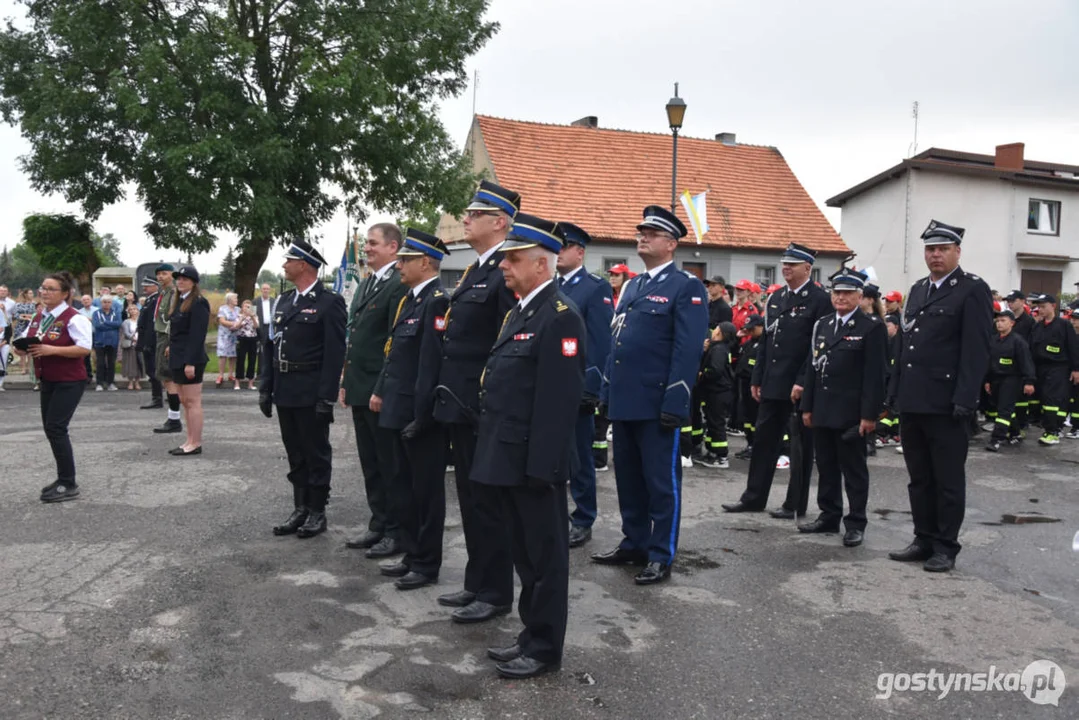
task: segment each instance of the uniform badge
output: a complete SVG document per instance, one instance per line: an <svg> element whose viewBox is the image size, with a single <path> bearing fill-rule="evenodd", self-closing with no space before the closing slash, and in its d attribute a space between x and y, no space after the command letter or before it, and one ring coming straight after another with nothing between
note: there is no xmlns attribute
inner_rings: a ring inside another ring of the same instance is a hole
<svg viewBox="0 0 1079 720"><path fill-rule="evenodd" d="M667 277L667 273L662 273L664 274L660 275L657 281L658 282L662 282Z"/></svg>
<svg viewBox="0 0 1079 720"><path fill-rule="evenodd" d="M436 316L434 320L434 327L436 331L444 331L446 327L446 321L444 316Z"/></svg>
<svg viewBox="0 0 1079 720"><path fill-rule="evenodd" d="M562 338L562 354L566 357L574 357L577 355L578 347L578 342L576 338Z"/></svg>
<svg viewBox="0 0 1079 720"><path fill-rule="evenodd" d="M301 310L301 313L306 314L313 314L317 313L317 309L315 308L306 308Z"/></svg>
<svg viewBox="0 0 1079 720"><path fill-rule="evenodd" d="M580 280L581 275L578 275L578 276L574 278L570 284L573 285L577 284Z"/></svg>
<svg viewBox="0 0 1079 720"><path fill-rule="evenodd" d="M611 305L612 305L612 299L609 297L604 297L603 300L604 304Z"/></svg>
<svg viewBox="0 0 1079 720"><path fill-rule="evenodd" d="M513 336L513 340L517 341L521 341L528 340L534 337L534 333L520 333Z"/></svg>
<svg viewBox="0 0 1079 720"><path fill-rule="evenodd" d="M806 290L802 290L800 294L801 294L802 297L806 297L808 293Z"/></svg>
<svg viewBox="0 0 1079 720"><path fill-rule="evenodd" d="M487 287L487 286L486 282L482 284L477 284L473 286L474 288L478 289L482 289Z"/></svg>
<svg viewBox="0 0 1079 720"><path fill-rule="evenodd" d="M956 278L952 278L949 283L949 285L954 287L957 283L958 282Z"/></svg>
<svg viewBox="0 0 1079 720"><path fill-rule="evenodd" d="M644 298L652 302L663 304L669 302L669 298L663 296L651 295Z"/></svg>
<svg viewBox="0 0 1079 720"><path fill-rule="evenodd" d="M487 262L488 266L493 266L495 263L493 259L492 259Z"/></svg>
<svg viewBox="0 0 1079 720"><path fill-rule="evenodd" d="M696 305L701 305L702 303L702 298L697 296L693 296L692 298L691 296L691 304Z"/></svg>

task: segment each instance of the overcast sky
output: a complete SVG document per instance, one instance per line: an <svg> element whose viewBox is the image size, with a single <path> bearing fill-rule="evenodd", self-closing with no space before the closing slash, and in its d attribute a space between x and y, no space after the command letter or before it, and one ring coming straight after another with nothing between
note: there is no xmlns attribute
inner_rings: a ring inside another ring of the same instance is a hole
<svg viewBox="0 0 1079 720"><path fill-rule="evenodd" d="M777 146L817 204L908 156L914 138L911 103L919 101L918 150L937 147L991 154L998 143L1025 142L1027 159L1079 164L1079 3L1074 0L754 0L681 0L675 4L643 0L493 0L489 14L502 29L468 64L480 74L475 107L483 115L564 124L586 115L598 115L601 127L668 133L664 107L676 80L688 106L683 135L711 138L720 131L736 132L739 142ZM0 244L16 245L21 234L21 220L27 213L71 209L61 198L35 194L16 162L29 149L16 128L0 125ZM176 254L155 249L141 229L148 217L136 201L109 207L94 226L121 239L122 258L131 265ZM462 145L472 120L473 88L442 106L440 115L452 136ZM342 215L318 229L330 262L339 260L347 221ZM196 264L216 273L230 239L225 237L215 252L196 257ZM0 0L0 16L19 12L12 0ZM826 208L827 217L840 228L840 212ZM278 268L281 259L272 251L266 267Z"/></svg>

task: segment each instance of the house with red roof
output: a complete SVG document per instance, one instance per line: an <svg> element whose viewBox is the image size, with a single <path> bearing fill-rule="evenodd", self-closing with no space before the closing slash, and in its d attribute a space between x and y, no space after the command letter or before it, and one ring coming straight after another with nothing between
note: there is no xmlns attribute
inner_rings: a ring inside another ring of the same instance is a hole
<svg viewBox="0 0 1079 720"><path fill-rule="evenodd" d="M914 281L927 274L920 235L932 219L965 228L961 264L965 270L984 277L991 287L1006 295L1011 290L1051 293L1072 292L1079 281L1079 223L1071 213L1079 213L1079 166L1025 159L1023 142L997 146L993 155L932 148L905 160L827 200L827 206L842 208L841 228L844 239L858 255L858 265L874 267L882 288L906 293Z"/></svg>
<svg viewBox="0 0 1079 720"><path fill-rule="evenodd" d="M500 185L522 194L522 212L580 225L594 240L586 256L586 269L600 274L614 264L625 263L635 272L644 268L636 254L634 236L645 205L670 205L672 144L671 135L601 128L593 116L563 126L476 115L465 145L477 170ZM707 218L710 228L698 245L692 232L681 242L675 258L678 266L701 277L722 276L730 283L745 277L766 286L781 279L779 258L788 242L797 242L820 251L814 277L828 276L848 253L849 249L807 193L777 148L738 144L733 133L722 133L713 140L679 136L677 188L696 195L706 191ZM443 263L444 281L452 282L475 256L464 243L461 219L446 215L439 224L438 235L451 246L452 255ZM692 227L680 202L675 212L688 228Z"/></svg>

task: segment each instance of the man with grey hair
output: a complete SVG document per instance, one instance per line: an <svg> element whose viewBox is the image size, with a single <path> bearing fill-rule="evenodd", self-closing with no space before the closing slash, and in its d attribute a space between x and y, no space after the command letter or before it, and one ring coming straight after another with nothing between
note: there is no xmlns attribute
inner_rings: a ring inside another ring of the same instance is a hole
<svg viewBox="0 0 1079 720"><path fill-rule="evenodd" d="M578 470L580 461L575 442L575 422L584 387L586 333L583 320L553 282L557 254L564 245L555 223L519 213L501 251L505 254L499 265L507 287L520 298L503 323L483 370L478 440L470 479L494 499L504 515L503 525L511 529L512 559L522 583L519 609L524 628L512 646L487 650L501 677L524 679L558 667L562 658L568 609L568 514L565 486Z"/></svg>

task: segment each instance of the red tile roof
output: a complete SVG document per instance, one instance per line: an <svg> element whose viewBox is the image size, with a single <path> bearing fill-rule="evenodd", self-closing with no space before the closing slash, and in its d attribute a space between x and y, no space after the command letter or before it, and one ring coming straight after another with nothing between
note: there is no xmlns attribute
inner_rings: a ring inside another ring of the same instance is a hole
<svg viewBox="0 0 1079 720"><path fill-rule="evenodd" d="M580 225L596 239L631 241L645 205L670 203L671 135L525 122L477 115L480 138L492 162L496 183L522 194L522 211L555 220L565 220ZM704 245L747 250L782 250L792 240L826 253L847 253L848 249L775 148L746 145L725 145L721 142L680 136L678 144L678 190L699 194L707 189L707 216L711 228L704 238ZM680 203L676 214L690 227Z"/></svg>

